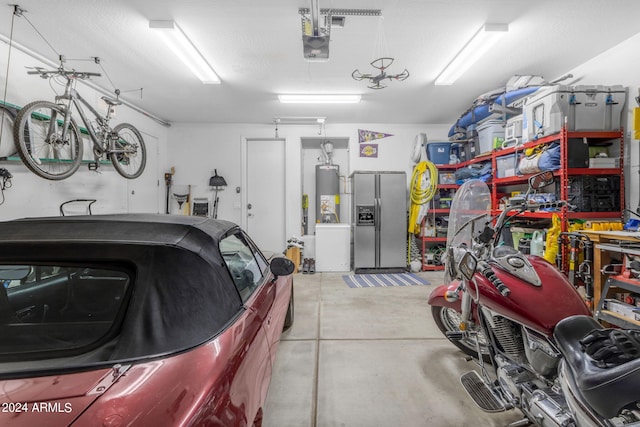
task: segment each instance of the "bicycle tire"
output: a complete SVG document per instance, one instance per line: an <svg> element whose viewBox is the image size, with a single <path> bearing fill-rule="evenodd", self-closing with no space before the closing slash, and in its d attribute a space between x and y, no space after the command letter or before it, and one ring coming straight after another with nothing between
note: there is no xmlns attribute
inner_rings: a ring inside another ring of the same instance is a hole
<svg viewBox="0 0 640 427"><path fill-rule="evenodd" d="M0 129L0 158L6 158L15 155L17 152L13 137L13 130L15 125L15 121L17 113L17 109L9 106L0 104L0 116L2 129Z"/></svg>
<svg viewBox="0 0 640 427"><path fill-rule="evenodd" d="M140 132L132 125L127 123L121 123L114 127L113 131L118 137L111 149L117 150L117 152L110 152L109 155L111 162L118 173L125 178L132 179L139 177L145 169L147 156L145 144Z"/></svg>
<svg viewBox="0 0 640 427"><path fill-rule="evenodd" d="M82 162L83 148L83 142L79 128L72 117L69 123L70 128L64 141L59 136L66 113L63 106L47 101L35 101L22 108L17 114L14 129L14 140L19 156L30 171L43 178L51 180L61 180L67 178L75 173ZM57 123L52 130L52 119ZM53 130L53 134L47 135Z"/></svg>

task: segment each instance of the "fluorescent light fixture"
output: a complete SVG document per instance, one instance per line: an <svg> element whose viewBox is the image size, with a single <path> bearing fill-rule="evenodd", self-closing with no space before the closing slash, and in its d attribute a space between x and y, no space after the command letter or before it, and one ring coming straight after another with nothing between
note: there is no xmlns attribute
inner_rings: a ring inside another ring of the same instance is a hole
<svg viewBox="0 0 640 427"><path fill-rule="evenodd" d="M478 30L473 37L462 49L445 68L436 79L434 85L451 85L497 42L500 37L508 31L508 24L486 24Z"/></svg>
<svg viewBox="0 0 640 427"><path fill-rule="evenodd" d="M361 95L353 94L280 94L278 96L280 103L358 103L361 99Z"/></svg>
<svg viewBox="0 0 640 427"><path fill-rule="evenodd" d="M318 117L290 116L285 117L274 117L274 122L278 125L317 125L315 124L321 125L326 123L326 117Z"/></svg>
<svg viewBox="0 0 640 427"><path fill-rule="evenodd" d="M205 84L221 84L220 79L215 72L195 46L176 23L172 20L151 20L149 23L149 28L155 29L166 44L195 75Z"/></svg>

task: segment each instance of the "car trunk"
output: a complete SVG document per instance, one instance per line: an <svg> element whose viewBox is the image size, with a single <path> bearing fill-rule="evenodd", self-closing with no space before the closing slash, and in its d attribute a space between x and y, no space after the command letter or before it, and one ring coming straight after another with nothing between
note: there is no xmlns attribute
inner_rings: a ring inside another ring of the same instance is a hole
<svg viewBox="0 0 640 427"><path fill-rule="evenodd" d="M0 426L11 426L68 425L109 388L114 379L113 370L108 368L93 371L29 378L11 379L3 381L0 393Z"/></svg>

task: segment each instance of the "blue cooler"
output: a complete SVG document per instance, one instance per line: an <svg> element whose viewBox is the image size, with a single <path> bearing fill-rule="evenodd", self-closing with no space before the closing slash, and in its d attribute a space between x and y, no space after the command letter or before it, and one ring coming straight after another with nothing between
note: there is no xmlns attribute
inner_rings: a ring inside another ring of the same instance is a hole
<svg viewBox="0 0 640 427"><path fill-rule="evenodd" d="M451 148L452 142L427 142L427 154L430 161L435 164L449 164L450 160Z"/></svg>

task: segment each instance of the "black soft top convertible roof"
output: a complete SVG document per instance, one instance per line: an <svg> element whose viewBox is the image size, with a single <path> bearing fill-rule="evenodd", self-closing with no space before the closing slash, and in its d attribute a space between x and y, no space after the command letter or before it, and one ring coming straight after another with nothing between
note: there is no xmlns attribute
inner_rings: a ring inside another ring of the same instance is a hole
<svg viewBox="0 0 640 427"><path fill-rule="evenodd" d="M74 358L82 365L157 356L181 351L198 345L219 334L242 308L242 302L219 250L219 239L239 229L231 222L198 217L140 214L96 215L24 219L0 223L0 264L63 263L120 265L133 273L132 292L117 338L90 352L87 356L80 355ZM64 357L67 367L70 359Z"/></svg>

